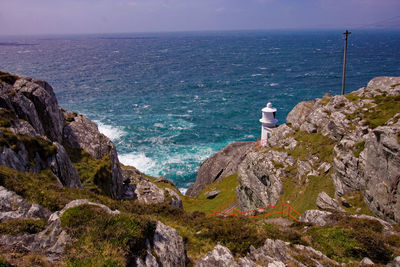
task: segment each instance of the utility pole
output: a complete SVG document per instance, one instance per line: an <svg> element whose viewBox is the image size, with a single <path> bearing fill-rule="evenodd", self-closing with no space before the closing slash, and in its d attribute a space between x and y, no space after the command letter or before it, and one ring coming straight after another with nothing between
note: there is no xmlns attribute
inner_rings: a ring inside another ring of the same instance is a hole
<svg viewBox="0 0 400 267"><path fill-rule="evenodd" d="M347 47L348 35L352 33L350 32L346 29L346 30L343 34L345 35L345 39L344 54L343 70L342 79L342 94L343 96L345 92L345 88L346 72L346 63L347 51Z"/></svg>

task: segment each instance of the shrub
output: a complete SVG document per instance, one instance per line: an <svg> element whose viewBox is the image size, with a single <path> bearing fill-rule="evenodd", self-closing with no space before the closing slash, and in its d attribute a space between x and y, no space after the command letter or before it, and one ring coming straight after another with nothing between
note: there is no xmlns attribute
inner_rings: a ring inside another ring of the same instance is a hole
<svg viewBox="0 0 400 267"><path fill-rule="evenodd" d="M69 209L62 215L61 220L63 228L76 240L69 248L70 263L76 262L95 261L101 258L109 260L111 265L111 259L119 260L122 265L126 264L123 259L131 258L133 256L142 256L146 255L146 240L152 241L155 229L155 223L147 218L125 214L113 215L108 214L99 207L87 205L83 205Z"/></svg>

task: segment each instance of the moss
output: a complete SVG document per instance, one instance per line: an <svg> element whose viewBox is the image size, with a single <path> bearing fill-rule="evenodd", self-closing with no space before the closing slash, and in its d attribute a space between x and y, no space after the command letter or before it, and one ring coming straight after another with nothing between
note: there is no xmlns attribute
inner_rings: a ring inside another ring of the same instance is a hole
<svg viewBox="0 0 400 267"><path fill-rule="evenodd" d="M7 220L0 223L0 234L6 234L15 235L21 233L35 234L43 230L47 222L43 219L38 220L32 219L14 219L12 220Z"/></svg>
<svg viewBox="0 0 400 267"><path fill-rule="evenodd" d="M76 262L80 259L89 259L93 262L100 258L100 259L123 266L127 265L126 259L131 258L133 255L138 256L142 256L146 255L146 240L150 238L150 243L155 230L155 222L144 217L140 216L135 216L127 214L113 215L108 214L99 207L86 205L68 209L61 217L62 226L75 240L67 250L67 256L70 262Z"/></svg>
<svg viewBox="0 0 400 267"><path fill-rule="evenodd" d="M5 83L12 85L13 85L18 78L16 78L18 77L9 73L3 72L0 71L0 83L4 82Z"/></svg>
<svg viewBox="0 0 400 267"><path fill-rule="evenodd" d="M356 149L353 153L355 157L359 158L361 152L364 150L365 146L365 141L360 142L355 144L355 149Z"/></svg>

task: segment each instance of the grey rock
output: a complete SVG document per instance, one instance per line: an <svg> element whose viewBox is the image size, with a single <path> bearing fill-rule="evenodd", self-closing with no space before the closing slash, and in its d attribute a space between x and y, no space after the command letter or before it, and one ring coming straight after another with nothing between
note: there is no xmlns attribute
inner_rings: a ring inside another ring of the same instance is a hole
<svg viewBox="0 0 400 267"><path fill-rule="evenodd" d="M62 143L62 137L63 129L65 124L65 120L61 110L58 105L57 100L53 91L50 85L43 81L35 80L34 82L29 78L25 77L21 77L13 84L13 89L18 93L22 94L32 102L34 106L45 133L50 139L50 140ZM37 131L41 130L35 128ZM43 84L46 88L42 87Z"/></svg>
<svg viewBox="0 0 400 267"><path fill-rule="evenodd" d="M217 180L231 175L237 172L237 168L240 163L244 158L247 152L254 144L253 142L237 142L229 145L202 163L199 170L195 183L191 185L186 194L187 196L197 197L202 189L207 185L212 183Z"/></svg>
<svg viewBox="0 0 400 267"><path fill-rule="evenodd" d="M301 216L299 221L302 222L309 223L320 226L330 225L334 222L330 217L331 214L332 216L332 213L328 211L312 210L307 210Z"/></svg>
<svg viewBox="0 0 400 267"><path fill-rule="evenodd" d="M366 182L366 189L364 195L367 204L374 214L380 217L393 222L400 222L400 155L400 145L397 140L400 133L400 124L395 125L379 127L368 133L366 140L364 154L365 160L364 179Z"/></svg>
<svg viewBox="0 0 400 267"><path fill-rule="evenodd" d="M115 146L111 141L111 140L99 132L96 124L85 117L81 115L72 118L74 120L64 126L64 141L69 147L76 148L80 148L89 153L94 159L101 159L107 156L109 156L111 163L111 170L112 176L108 186L110 196L115 199L121 198L123 194L123 177Z"/></svg>
<svg viewBox="0 0 400 267"><path fill-rule="evenodd" d="M343 212L346 211L342 208L337 200L330 197L327 193L323 192L320 192L317 198L316 204L319 209L324 210L334 210Z"/></svg>
<svg viewBox="0 0 400 267"><path fill-rule="evenodd" d="M374 265L374 262L370 259L368 257L364 257L361 261L360 264L365 265Z"/></svg>
<svg viewBox="0 0 400 267"><path fill-rule="evenodd" d="M303 124L310 113L312 112L315 101L303 101L305 102L301 102L294 107L289 113L285 121L293 127L297 129Z"/></svg>
<svg viewBox="0 0 400 267"><path fill-rule="evenodd" d="M161 266L169 266L173 267L186 266L186 262L187 258L184 244L183 239L177 232L174 228L167 226L162 223L158 221L155 232L153 242L153 249L156 254Z"/></svg>
<svg viewBox="0 0 400 267"><path fill-rule="evenodd" d="M117 215L121 213L117 210L112 211L111 209L104 205L97 203L88 201L90 200L84 199L77 199L72 201L65 205L63 209L59 211L57 211L51 214L49 218L49 222L53 222L59 220L64 213L69 209L75 207L85 205L89 205L96 206L101 208L108 214L113 215Z"/></svg>
<svg viewBox="0 0 400 267"><path fill-rule="evenodd" d="M275 204L279 198L282 187L282 177L283 171L280 169L276 169L273 160L280 160L277 162L285 162L285 157L289 157L286 152L272 152L264 153L250 152L239 166L238 171L238 185L236 189L236 193L238 197L239 203L241 210L245 211L250 209L263 207ZM280 157L274 157L273 155L276 155Z"/></svg>
<svg viewBox="0 0 400 267"><path fill-rule="evenodd" d="M222 192L218 190L214 190L212 191L207 193L206 196L207 194L206 198L208 199L212 199L216 197L217 195L221 193Z"/></svg>
<svg viewBox="0 0 400 267"><path fill-rule="evenodd" d="M218 244L213 250L207 253L205 257L199 259L195 264L196 267L207 267L211 266L224 267L239 267L238 263L235 260L230 250L222 245Z"/></svg>
<svg viewBox="0 0 400 267"><path fill-rule="evenodd" d="M171 197L171 201L170 204L175 207L182 209L183 209L183 205L182 200L178 194L178 193L173 190L169 188L166 188L165 190L169 195Z"/></svg>
<svg viewBox="0 0 400 267"><path fill-rule="evenodd" d="M144 259L140 257L135 258L134 261L138 267L145 267L152 266L157 267L161 266L170 267L176 267L185 266L188 260L184 244L183 239L177 232L174 228L167 226L162 223L158 221L153 239L153 244L150 244L150 242L148 239L146 243L147 249L147 253Z"/></svg>
<svg viewBox="0 0 400 267"><path fill-rule="evenodd" d="M51 213L45 208L35 203L31 204L29 203L20 196L13 192L8 190L0 185L0 222L4 220L17 219L21 218L26 219L47 219Z"/></svg>
<svg viewBox="0 0 400 267"><path fill-rule="evenodd" d="M135 192L138 198L139 202L146 204L151 204L164 203L166 200L163 190L159 188L153 183L147 180L141 180L137 185Z"/></svg>
<svg viewBox="0 0 400 267"><path fill-rule="evenodd" d="M52 143L57 149L57 153L48 159L48 164L52 171L58 178L64 186L69 187L81 187L81 182L79 178L78 173L72 163L68 155L63 146L56 142Z"/></svg>
<svg viewBox="0 0 400 267"><path fill-rule="evenodd" d="M400 267L400 256L396 256L398 257L395 257L390 266L395 267Z"/></svg>
<svg viewBox="0 0 400 267"><path fill-rule="evenodd" d="M307 266L295 259L297 255L305 256L310 260L314 262L316 266L325 266L329 263L329 266L339 266L338 263L330 259L322 253L310 247L305 246L301 245L292 245L289 243L281 240L277 240L267 239L262 247L255 249L252 245L250 248L250 252L246 256L246 258L254 262L261 263L265 266L286 266L282 264L288 261L292 262L296 266Z"/></svg>
<svg viewBox="0 0 400 267"><path fill-rule="evenodd" d="M282 147L284 146L288 148L286 149L292 150L297 145L297 141L293 138L290 138L290 134L294 133L295 131L294 129L290 127L285 124L282 124L277 127L273 128L272 127L272 132L270 137L268 140L267 146L270 147L277 146Z"/></svg>

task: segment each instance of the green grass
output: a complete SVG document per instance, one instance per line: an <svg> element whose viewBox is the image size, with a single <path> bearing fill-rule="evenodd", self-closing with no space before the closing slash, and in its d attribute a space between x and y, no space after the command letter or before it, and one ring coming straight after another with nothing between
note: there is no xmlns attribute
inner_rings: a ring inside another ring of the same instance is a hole
<svg viewBox="0 0 400 267"><path fill-rule="evenodd" d="M361 98L354 92L344 95L349 101L354 103L358 103Z"/></svg>
<svg viewBox="0 0 400 267"><path fill-rule="evenodd" d="M40 173L19 172L0 165L0 184L10 190L15 192L31 203L37 203L47 208L51 211L61 210L66 204L75 199L80 199L84 198L107 205L113 205L114 202L109 198L105 196L97 194L91 191L86 189L66 188L61 186L58 182L54 174L48 169L38 172Z"/></svg>
<svg viewBox="0 0 400 267"><path fill-rule="evenodd" d="M189 212L198 211L208 214L216 211L220 211L224 208L228 208L232 204L237 201L235 190L238 184L237 173L232 175L224 178L218 182L215 182L205 187L197 198L195 198L184 196L183 199L183 206L185 210ZM207 193L214 190L218 190L222 192L215 197L216 198L211 199L207 199Z"/></svg>
<svg viewBox="0 0 400 267"><path fill-rule="evenodd" d="M76 148L70 148L67 146L65 146L72 163L76 169L83 185L86 189L90 190L95 193L104 195L111 196L110 188L112 188L112 178L110 157L107 155L102 158L98 160L93 158L90 154L86 152L82 149Z"/></svg>
<svg viewBox="0 0 400 267"><path fill-rule="evenodd" d="M130 258L134 255L142 256L146 255L146 239L150 239L154 236L155 226L155 222L144 217L126 214L114 215L107 214L101 208L88 205L85 205L68 209L61 218L62 227L74 238L74 242L67 248L67 257L70 263L72 263L76 266L82 264L88 264L88 262L97 263L99 259L110 264L125 266L129 263L125 260Z"/></svg>
<svg viewBox="0 0 400 267"><path fill-rule="evenodd" d="M365 146L365 141L360 142L355 144L355 149L356 149L353 153L355 157L359 158L361 152L364 150Z"/></svg>
<svg viewBox="0 0 400 267"><path fill-rule="evenodd" d="M357 117L360 117L361 119L366 121L366 125L373 129L379 126L383 125L396 114L399 113L400 107L400 96L390 96L383 94L384 95L379 95L372 98L367 98L373 100L377 106L374 106L369 104L364 106L357 110L353 113L347 115L348 120L352 120ZM367 111L362 110L367 108ZM345 96L349 98L349 95Z"/></svg>
<svg viewBox="0 0 400 267"><path fill-rule="evenodd" d="M285 151L297 159L303 160L308 160L312 154L318 156L319 160L318 162L326 162L331 163L333 160L333 149L335 145L335 141L334 141L328 137L324 136L320 133L313 133L309 134L302 131L298 131L294 134L294 138L298 141L298 144L294 150Z"/></svg>
<svg viewBox="0 0 400 267"><path fill-rule="evenodd" d="M335 191L332 179L330 177L330 171L328 174L321 176L308 176L309 182L300 184L293 178L283 178L283 193L278 200L277 205L282 204L288 204L301 213L307 210L312 209L316 209L316 201L319 193L323 191L332 197L333 197ZM293 216L297 217L292 211Z"/></svg>
<svg viewBox="0 0 400 267"><path fill-rule="evenodd" d="M373 216L372 212L370 210L367 206L360 191L353 191L343 195L343 197L351 206L350 208L344 207L345 210L351 213L356 214L363 214L371 216Z"/></svg>
<svg viewBox="0 0 400 267"><path fill-rule="evenodd" d="M360 256L361 245L359 241L354 238L354 232L350 230L345 229L341 227L314 227L310 229L307 233L311 236L311 244L315 249L319 250L327 256L332 259L339 262L347 262L350 260L354 260L358 261L361 259Z"/></svg>
<svg viewBox="0 0 400 267"><path fill-rule="evenodd" d="M37 220L33 219L15 219L11 220L6 220L0 223L0 234L6 234L15 235L21 233L35 234L41 231L45 228L46 222L44 219Z"/></svg>

